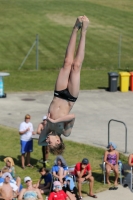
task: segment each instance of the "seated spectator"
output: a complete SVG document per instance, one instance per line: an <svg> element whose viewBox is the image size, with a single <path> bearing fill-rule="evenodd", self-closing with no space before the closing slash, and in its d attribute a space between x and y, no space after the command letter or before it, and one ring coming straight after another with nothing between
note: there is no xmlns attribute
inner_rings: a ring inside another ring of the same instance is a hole
<svg viewBox="0 0 133 200"><path fill-rule="evenodd" d="M30 200L28 199L35 200L43 200L43 198L41 194L39 189L38 188L34 188L32 185L32 181L30 177L29 178L28 176L24 178L24 182L26 183L26 188L23 188L20 193L18 199L19 200Z"/></svg>
<svg viewBox="0 0 133 200"><path fill-rule="evenodd" d="M75 166L74 172L77 180L78 194L79 192L79 199L82 199L81 189L82 185L82 182L87 180L88 182L89 180L89 193L86 194L89 196L95 198L97 198L97 196L93 194L93 193L94 177L92 176L91 167L87 158L84 158L82 161L82 162L77 163Z"/></svg>
<svg viewBox="0 0 133 200"><path fill-rule="evenodd" d="M68 196L67 195L62 189L61 183L59 181L55 181L53 184L53 192L50 193L48 200L69 200Z"/></svg>
<svg viewBox="0 0 133 200"><path fill-rule="evenodd" d="M6 166L2 169L3 173L7 171L8 171L16 182L17 186L21 189L22 189L21 180L21 178L19 177L14 177L16 176L15 171L15 165L13 159L10 157L6 157L4 160L4 161L6 164Z"/></svg>
<svg viewBox="0 0 133 200"><path fill-rule="evenodd" d="M62 187L63 191L67 194L69 198L75 200L79 200L78 191L75 185L72 177L66 177L66 179L64 183L64 186Z"/></svg>
<svg viewBox="0 0 133 200"><path fill-rule="evenodd" d="M68 172L68 168L66 163L64 159L61 155L60 155L56 157L55 164L52 168L52 173L55 178L57 178L63 185L63 180L66 176Z"/></svg>
<svg viewBox="0 0 133 200"><path fill-rule="evenodd" d="M131 187L130 183L131 185L131 173L126 173L126 175L123 180L123 186L125 187L130 186ZM133 154L130 154L128 158L128 165L131 167L133 167Z"/></svg>
<svg viewBox="0 0 133 200"><path fill-rule="evenodd" d="M132 168L133 164L133 154L130 154L128 158L128 163Z"/></svg>
<svg viewBox="0 0 133 200"><path fill-rule="evenodd" d="M11 178L11 177L10 173L6 172L6 174L5 172L3 176L2 176L4 180L4 182L1 182L0 185L0 198L5 199L11 200L12 199L18 196L18 186L14 183L10 182Z"/></svg>
<svg viewBox="0 0 133 200"><path fill-rule="evenodd" d="M15 166L13 159L10 157L6 157L4 160L4 161L6 165L5 167L8 168L10 173L13 178L15 178L15 169L14 164Z"/></svg>
<svg viewBox="0 0 133 200"><path fill-rule="evenodd" d="M113 170L115 174L115 178L114 185L117 186L118 184L118 180L119 170L118 166L119 154L117 150L116 152L116 145L112 142L110 142L107 147L109 149L105 151L104 157L104 161L106 165L105 168L106 166L106 178L107 184L111 184L109 180L109 175L111 170Z"/></svg>
<svg viewBox="0 0 133 200"><path fill-rule="evenodd" d="M45 168L44 167L40 168L39 172L41 175L41 177L37 184L32 185L36 188L39 188L40 189L42 194L45 193L49 193L50 191L51 186L52 182L52 175L48 172L50 171ZM44 184L41 184L42 180L44 180Z"/></svg>

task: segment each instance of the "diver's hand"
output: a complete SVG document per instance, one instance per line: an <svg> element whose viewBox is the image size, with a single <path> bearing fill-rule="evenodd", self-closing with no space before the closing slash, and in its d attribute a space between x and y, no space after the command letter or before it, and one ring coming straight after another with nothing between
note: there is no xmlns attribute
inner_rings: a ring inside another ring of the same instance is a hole
<svg viewBox="0 0 133 200"><path fill-rule="evenodd" d="M54 123L55 123L55 120L51 118L50 117L50 112L47 117L47 121Z"/></svg>

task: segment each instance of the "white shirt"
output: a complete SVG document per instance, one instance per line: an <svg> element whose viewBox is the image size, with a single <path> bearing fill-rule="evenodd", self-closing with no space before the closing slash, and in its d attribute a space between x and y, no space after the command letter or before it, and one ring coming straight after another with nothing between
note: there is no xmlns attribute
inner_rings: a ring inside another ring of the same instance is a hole
<svg viewBox="0 0 133 200"><path fill-rule="evenodd" d="M18 186L13 183L9 183L15 193L18 189ZM0 187L3 186L4 183L0 183Z"/></svg>
<svg viewBox="0 0 133 200"><path fill-rule="evenodd" d="M31 136L32 138L33 126L31 122L25 123L27 122L23 122L20 124L19 131L19 132L23 132L24 131L28 128L29 128L31 129L20 136L20 139L24 141L28 141L32 140Z"/></svg>

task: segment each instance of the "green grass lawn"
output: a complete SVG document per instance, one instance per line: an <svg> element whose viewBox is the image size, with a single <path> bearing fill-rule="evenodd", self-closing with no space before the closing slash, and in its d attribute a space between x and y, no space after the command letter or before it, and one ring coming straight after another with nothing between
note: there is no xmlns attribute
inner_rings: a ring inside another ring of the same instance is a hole
<svg viewBox="0 0 133 200"><path fill-rule="evenodd" d="M12 157L15 163L16 174L20 176L22 180L22 184L25 186L23 182L23 178L26 176L30 176L34 182L32 183L36 183L40 176L38 172L36 171L43 165L38 162L37 161L42 158L41 152L41 148L42 147L38 146L36 139L34 142L34 151L31 155L31 162L34 166L33 170L30 168L26 168L24 171L21 167L20 156L20 142L19 137L18 130L11 128L0 126L0 145L1 149L0 154L0 169L5 166L3 159L8 156ZM74 164L80 161L86 156L89 160L92 167L93 176L95 177L94 191L95 193L108 189L108 186L103 184L103 178L101 169L99 165L100 164L102 163L102 157L104 153L105 150L101 148L97 148L92 146L87 145L69 141L65 141L66 148L65 152L63 156L69 166ZM88 185L86 184L82 186L83 195L85 196L88 191ZM51 155L49 155L50 162L50 166L51 168L54 162L55 156ZM127 163L127 157L126 157L121 154L120 155L120 159L121 159L123 163ZM112 176L110 181L114 181L114 176Z"/></svg>
<svg viewBox="0 0 133 200"><path fill-rule="evenodd" d="M10 77L5 77L5 91L22 91L45 90L53 90L57 74L59 69L62 65L66 48L73 25L77 16L84 14L88 16L90 20L90 27L87 34L85 58L83 65L83 68L81 76L81 89L95 89L99 87L107 87L107 71L114 71L133 70L132 64L133 60L132 54L133 50L133 44L132 46L133 39L132 35L133 31L132 20L133 22L133 1L129 0L107 0L109 1L101 0L55 0L57 1L51 0L48 1L44 0L33 0L29 1L25 0L16 0L8 1L0 0L0 16L1 20L0 25L1 30L0 33L0 71L5 71L10 73ZM17 70L33 43L37 33L39 36L39 70L36 72L36 59L35 55L36 49L34 48L20 71ZM118 51L120 35L122 39L121 44L121 62L119 70L118 68Z"/></svg>

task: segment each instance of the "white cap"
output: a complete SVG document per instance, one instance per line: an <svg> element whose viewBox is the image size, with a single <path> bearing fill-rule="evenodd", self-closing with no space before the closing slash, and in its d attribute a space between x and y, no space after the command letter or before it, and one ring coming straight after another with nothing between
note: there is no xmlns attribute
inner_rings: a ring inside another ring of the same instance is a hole
<svg viewBox="0 0 133 200"><path fill-rule="evenodd" d="M31 178L27 176L27 177L24 178L24 182L26 183L27 181L31 181Z"/></svg>
<svg viewBox="0 0 133 200"><path fill-rule="evenodd" d="M6 179L4 178L9 177L10 177L11 180L12 178L12 177L10 173L9 172L5 172L4 174L3 172L2 178Z"/></svg>
<svg viewBox="0 0 133 200"><path fill-rule="evenodd" d="M44 117L43 115L43 120L46 120L47 118L46 114Z"/></svg>

